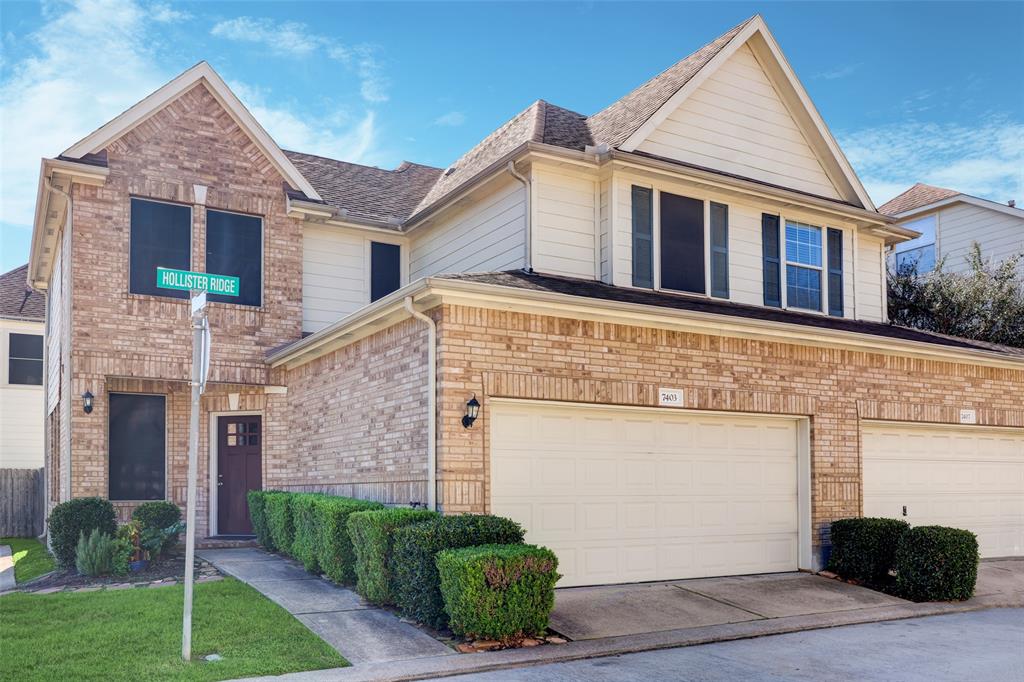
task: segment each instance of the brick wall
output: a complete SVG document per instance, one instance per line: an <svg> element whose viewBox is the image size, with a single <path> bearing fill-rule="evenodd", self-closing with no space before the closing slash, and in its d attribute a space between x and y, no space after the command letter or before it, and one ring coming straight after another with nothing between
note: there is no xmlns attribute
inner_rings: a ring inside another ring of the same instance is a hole
<svg viewBox="0 0 1024 682"><path fill-rule="evenodd" d="M450 305L444 305L439 316L440 396L439 498L446 512L487 512L489 456L489 398L501 397L656 407L658 386L684 387L685 408L804 415L811 417L813 515L815 545L820 545L823 530L832 519L857 515L861 510L860 419L957 423L959 408L976 408L980 425L1024 426L1024 371L838 349L715 336ZM472 430L461 427L467 397L475 393L482 403L481 418Z"/></svg>

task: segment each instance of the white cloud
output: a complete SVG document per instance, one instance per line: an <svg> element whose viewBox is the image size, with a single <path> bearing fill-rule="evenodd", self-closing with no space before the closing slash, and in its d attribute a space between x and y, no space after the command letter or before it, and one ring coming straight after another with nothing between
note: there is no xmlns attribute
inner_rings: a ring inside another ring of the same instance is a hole
<svg viewBox="0 0 1024 682"><path fill-rule="evenodd" d="M1011 198L1024 199L1024 123L1005 117L993 116L972 125L907 121L838 135L842 147L876 203L882 203L918 182L947 187L962 192L1001 202Z"/></svg>
<svg viewBox="0 0 1024 682"><path fill-rule="evenodd" d="M862 64L860 63L854 63L833 68L819 73L814 76L815 79L833 80L843 78L856 72Z"/></svg>
<svg viewBox="0 0 1024 682"><path fill-rule="evenodd" d="M21 37L32 49L32 55L5 63L0 88L0 223L28 229L32 220L41 157L53 157L166 83L188 64L173 63L160 52L168 49L152 26L152 10L133 0L80 0L49 11L37 32ZM334 114L328 117L307 116L295 107L272 103L269 96L241 82L231 85L274 139L282 146L359 162L373 163L381 160L377 148L376 123L372 111L361 115Z"/></svg>
<svg viewBox="0 0 1024 682"><path fill-rule="evenodd" d="M379 59L380 48L367 44L350 46L335 43L331 38L314 33L307 24L291 21L279 23L266 18L243 17L218 22L211 30L212 35L233 41L258 44L277 54L301 58L310 56L321 50L330 58L346 65L360 79L360 95L368 102L377 103L387 101L390 81L383 73L383 67Z"/></svg>
<svg viewBox="0 0 1024 682"><path fill-rule="evenodd" d="M174 23L189 20L192 16L189 12L173 8L171 5L163 3L154 3L149 7L150 19L159 23Z"/></svg>
<svg viewBox="0 0 1024 682"><path fill-rule="evenodd" d="M450 111L435 119L433 125L442 126L457 127L463 125L466 120L465 114L460 111Z"/></svg>

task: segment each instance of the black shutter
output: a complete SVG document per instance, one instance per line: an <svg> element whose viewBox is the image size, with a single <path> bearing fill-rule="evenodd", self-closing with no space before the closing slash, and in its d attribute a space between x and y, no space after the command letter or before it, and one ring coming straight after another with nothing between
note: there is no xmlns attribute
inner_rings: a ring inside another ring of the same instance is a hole
<svg viewBox="0 0 1024 682"><path fill-rule="evenodd" d="M186 206L131 198L130 203L130 241L129 292L137 294L155 295L178 298L188 298L190 292L157 288L157 267L190 270L191 232L192 228L191 209Z"/></svg>
<svg viewBox="0 0 1024 682"><path fill-rule="evenodd" d="M632 186L632 261L633 265L632 284L636 287L653 288L653 237L652 214L653 208L652 189L642 187Z"/></svg>
<svg viewBox="0 0 1024 682"><path fill-rule="evenodd" d="M764 306L781 307L781 273L779 216L762 214L763 281Z"/></svg>
<svg viewBox="0 0 1024 682"><path fill-rule="evenodd" d="M661 213L660 220L661 282L663 288L694 293L705 293L704 216L703 201L662 192L660 204Z"/></svg>
<svg viewBox="0 0 1024 682"><path fill-rule="evenodd" d="M829 315L842 317L844 314L843 267L843 237L841 229L827 228L828 307Z"/></svg>
<svg viewBox="0 0 1024 682"><path fill-rule="evenodd" d="M206 273L227 275L239 277L239 296L208 293L208 300L260 307L262 296L262 222L259 217L213 210L207 210Z"/></svg>
<svg viewBox="0 0 1024 682"><path fill-rule="evenodd" d="M161 500L165 498L165 397L161 395L148 395L111 393L108 397L109 419L108 445L109 449L109 500Z"/></svg>
<svg viewBox="0 0 1024 682"><path fill-rule="evenodd" d="M729 299L728 235L728 206L711 201L710 208L710 253L711 296Z"/></svg>
<svg viewBox="0 0 1024 682"><path fill-rule="evenodd" d="M401 285L400 245L395 244L371 242L371 271L370 275L371 303L399 289Z"/></svg>

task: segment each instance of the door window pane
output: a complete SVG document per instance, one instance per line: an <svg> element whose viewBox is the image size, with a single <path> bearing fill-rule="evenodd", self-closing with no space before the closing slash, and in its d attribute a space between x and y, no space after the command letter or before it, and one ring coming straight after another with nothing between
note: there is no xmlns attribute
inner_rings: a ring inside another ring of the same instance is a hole
<svg viewBox="0 0 1024 682"><path fill-rule="evenodd" d="M129 271L129 289L131 293L181 298L188 298L190 292L158 288L156 284L157 267L190 270L191 230L191 209L186 206L131 198L130 266Z"/></svg>
<svg viewBox="0 0 1024 682"><path fill-rule="evenodd" d="M257 217L207 209L206 254L206 273L239 277L239 295L208 294L208 300L259 307L262 303L262 220Z"/></svg>

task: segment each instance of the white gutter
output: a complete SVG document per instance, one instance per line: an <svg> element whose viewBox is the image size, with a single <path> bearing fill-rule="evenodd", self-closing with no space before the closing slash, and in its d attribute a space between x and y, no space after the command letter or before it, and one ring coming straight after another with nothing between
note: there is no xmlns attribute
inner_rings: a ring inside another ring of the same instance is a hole
<svg viewBox="0 0 1024 682"><path fill-rule="evenodd" d="M529 179L521 174L516 170L514 161L510 160L507 165L508 172L517 180L523 184L526 196L525 203L525 247L524 270L528 272L532 272L532 229L531 218L532 214L531 197L531 183Z"/></svg>
<svg viewBox="0 0 1024 682"><path fill-rule="evenodd" d="M414 307L413 296L406 296L404 300L404 307L413 317L427 324L428 340L428 421L427 460L428 470L427 508L436 511L437 461L436 445L437 441L437 363L436 356L437 328L434 320Z"/></svg>

